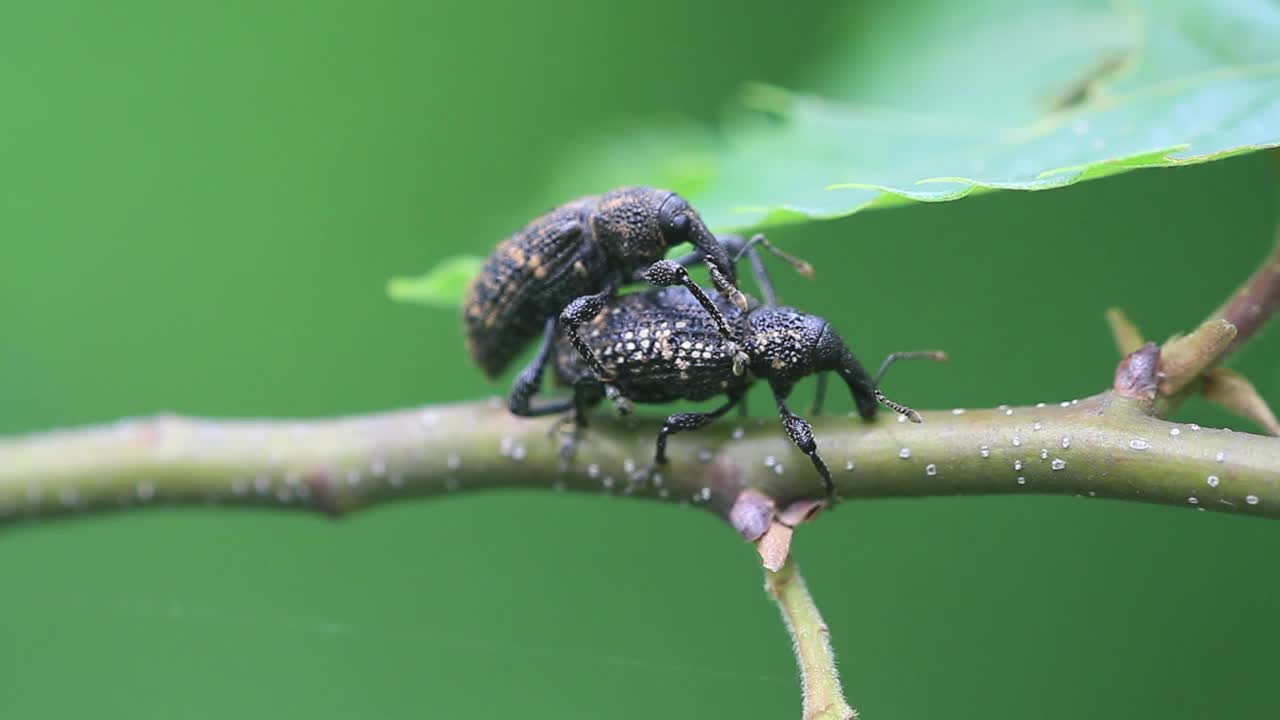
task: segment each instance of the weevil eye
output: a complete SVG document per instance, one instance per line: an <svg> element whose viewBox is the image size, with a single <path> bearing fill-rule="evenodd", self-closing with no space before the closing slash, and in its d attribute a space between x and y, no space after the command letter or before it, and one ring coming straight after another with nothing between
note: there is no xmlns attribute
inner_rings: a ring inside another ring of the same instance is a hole
<svg viewBox="0 0 1280 720"><path fill-rule="evenodd" d="M670 226L673 232L680 236L686 235L690 226L690 220L687 214L680 213L673 216L670 220Z"/></svg>

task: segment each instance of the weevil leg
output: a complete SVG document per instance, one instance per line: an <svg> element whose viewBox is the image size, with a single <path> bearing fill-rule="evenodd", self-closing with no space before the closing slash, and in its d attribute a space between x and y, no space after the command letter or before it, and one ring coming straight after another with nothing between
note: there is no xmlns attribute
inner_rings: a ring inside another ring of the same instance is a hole
<svg viewBox="0 0 1280 720"><path fill-rule="evenodd" d="M773 385L775 398L785 430L792 441L801 451L808 455L812 463L823 480L825 493L828 498L835 498L835 487L829 468L818 454L816 442L810 425L807 421L793 413L786 405L786 399L789 389Z"/></svg>
<svg viewBox="0 0 1280 720"><path fill-rule="evenodd" d="M571 465L579 445L589 425L587 418L587 410L601 400L600 384L592 380L583 380L574 385L571 403L572 411L565 414L556 424L554 431L558 432L560 427L566 424L571 424L572 428L561 444L559 451L560 470L567 471Z"/></svg>
<svg viewBox="0 0 1280 720"><path fill-rule="evenodd" d="M810 413L812 415L820 415L823 411L828 384L828 374L825 372L818 372L816 379L816 384L814 398Z"/></svg>
<svg viewBox="0 0 1280 720"><path fill-rule="evenodd" d="M898 361L905 359L924 358L933 360L937 362L946 362L948 358L945 352L935 350L925 351L895 352L888 355L882 363L874 379L874 385L879 386L889 368Z"/></svg>
<svg viewBox="0 0 1280 720"><path fill-rule="evenodd" d="M741 401L743 396L743 392L737 392L729 395L726 403L712 411L706 412L676 413L667 417L657 437L654 461L655 465L664 465L669 461L666 455L667 439L669 435L698 429L707 425L724 415Z"/></svg>
<svg viewBox="0 0 1280 720"><path fill-rule="evenodd" d="M727 341L733 360L733 371L735 375L742 375L750 361L748 356L738 345L736 340L737 334L730 328L727 320L701 287L694 282L686 269L674 260L661 260L652 264L644 274L644 278L652 284L663 287L679 285L685 287L715 322L720 333Z"/></svg>
<svg viewBox="0 0 1280 720"><path fill-rule="evenodd" d="M535 417L564 412L571 408L572 404L568 399L551 401L537 407L532 406L532 398L540 391L545 370L555 343L558 322L555 316L547 319L542 340L536 355L522 371L513 384L509 399L509 407L512 414L523 417Z"/></svg>
<svg viewBox="0 0 1280 720"><path fill-rule="evenodd" d="M772 254L790 264L801 274L807 277L812 277L814 273L812 265L806 261L782 251L770 243L763 234L758 234L748 240L738 235L729 235L719 236L718 240L735 265L745 256L750 263L758 286L767 306L774 306L778 304L777 294L770 275L756 246L761 245ZM694 252L679 257L674 260L683 267L688 268L704 260L702 253Z"/></svg>
<svg viewBox="0 0 1280 720"><path fill-rule="evenodd" d="M813 268L808 262L779 250L774 246L762 234L758 234L736 248L736 252L731 252L731 256L736 265L744 254L749 260L758 285L765 300L765 306L776 306L778 302L777 294L770 276L764 264L763 259L756 246L760 245L764 247L772 254L790 264L802 275L809 277L813 277Z"/></svg>
<svg viewBox="0 0 1280 720"><path fill-rule="evenodd" d="M616 293L616 284L610 283L605 289L597 293L576 298L561 312L559 319L562 330L568 337L579 354L599 379L606 382L611 378L595 354L581 337L579 333L580 326L590 321L598 315L605 305Z"/></svg>

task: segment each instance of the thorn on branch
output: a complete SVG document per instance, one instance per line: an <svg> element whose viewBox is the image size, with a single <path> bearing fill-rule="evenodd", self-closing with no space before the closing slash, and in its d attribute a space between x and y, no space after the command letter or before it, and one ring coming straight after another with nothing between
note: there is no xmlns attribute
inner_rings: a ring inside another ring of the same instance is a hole
<svg viewBox="0 0 1280 720"><path fill-rule="evenodd" d="M1230 348L1237 333L1237 327L1223 318L1205 322L1190 334L1170 340L1163 347L1160 358L1160 395L1167 397L1180 391L1215 365Z"/></svg>
<svg viewBox="0 0 1280 720"><path fill-rule="evenodd" d="M1271 434L1280 436L1280 423L1266 401L1260 395L1251 382L1244 376L1234 371L1224 368L1217 368L1204 375L1202 388L1202 392L1207 399L1260 425Z"/></svg>
<svg viewBox="0 0 1280 720"><path fill-rule="evenodd" d="M1140 331L1121 308L1111 308L1106 311L1106 317L1112 333L1113 339L1122 356L1126 356L1140 349L1144 345L1144 340Z"/></svg>

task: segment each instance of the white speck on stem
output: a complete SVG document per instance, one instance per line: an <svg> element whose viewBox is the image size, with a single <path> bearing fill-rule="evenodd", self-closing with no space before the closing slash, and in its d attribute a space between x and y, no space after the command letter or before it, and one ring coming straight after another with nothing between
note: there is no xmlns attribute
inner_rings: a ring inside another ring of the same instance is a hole
<svg viewBox="0 0 1280 720"><path fill-rule="evenodd" d="M145 480L139 482L136 488L136 492L138 499L145 502L150 500L154 497L156 488L154 483ZM233 493L236 485L233 481ZM243 488L239 494L243 494Z"/></svg>
<svg viewBox="0 0 1280 720"><path fill-rule="evenodd" d="M955 408L951 411L953 415L960 415L964 414L965 410L964 408Z"/></svg>
<svg viewBox="0 0 1280 720"><path fill-rule="evenodd" d="M1218 476L1214 475L1207 476L1207 481L1208 486L1215 488L1220 485L1220 480Z"/></svg>
<svg viewBox="0 0 1280 720"><path fill-rule="evenodd" d="M926 475L931 477L937 475L938 470L935 464L930 463L925 467Z"/></svg>
<svg viewBox="0 0 1280 720"><path fill-rule="evenodd" d="M1194 496L1189 496L1188 498L1188 502L1193 505L1197 505L1199 503L1199 499Z"/></svg>
<svg viewBox="0 0 1280 720"><path fill-rule="evenodd" d="M1017 483L1020 485L1026 485L1026 478L1020 475L1017 479Z"/></svg>
<svg viewBox="0 0 1280 720"><path fill-rule="evenodd" d="M1071 445L1071 439L1067 436L1063 436L1061 440L1061 445L1063 449L1069 449Z"/></svg>
<svg viewBox="0 0 1280 720"><path fill-rule="evenodd" d="M1246 495L1246 502L1250 505L1256 505L1260 502L1258 496L1252 494Z"/></svg>
<svg viewBox="0 0 1280 720"><path fill-rule="evenodd" d="M1218 451L1215 456L1215 461L1219 463L1224 463L1226 455L1224 451Z"/></svg>
<svg viewBox="0 0 1280 720"><path fill-rule="evenodd" d="M733 429L732 434L732 438L735 440L741 440L745 435L745 429L740 426Z"/></svg>
<svg viewBox="0 0 1280 720"><path fill-rule="evenodd" d="M1175 427L1170 429L1169 434L1175 437L1181 435L1181 430Z"/></svg>
<svg viewBox="0 0 1280 720"><path fill-rule="evenodd" d="M1048 459L1048 450L1044 448L1042 448L1040 452L1040 458L1043 460Z"/></svg>
<svg viewBox="0 0 1280 720"><path fill-rule="evenodd" d="M1022 439L1020 435L1014 435L1011 442L1013 446L1018 447L1022 446Z"/></svg>
<svg viewBox="0 0 1280 720"><path fill-rule="evenodd" d="M587 468L587 473L588 477L593 478L598 478L600 474L600 466L597 464L590 464Z"/></svg>
<svg viewBox="0 0 1280 720"><path fill-rule="evenodd" d="M909 459L911 456L911 452L910 448L904 447L899 452L899 457L902 459Z"/></svg>
<svg viewBox="0 0 1280 720"><path fill-rule="evenodd" d="M1024 465L1023 461L1019 459L1020 460L1015 460L1013 467L1014 467L1015 471L1020 471L1023 469Z"/></svg>
<svg viewBox="0 0 1280 720"><path fill-rule="evenodd" d="M373 477L380 478L384 476L386 472L386 462L380 458L377 458L372 461L370 470Z"/></svg>
<svg viewBox="0 0 1280 720"><path fill-rule="evenodd" d="M782 463L777 463L774 467L774 471L778 476L782 475L784 471L784 467Z"/></svg>
<svg viewBox="0 0 1280 720"><path fill-rule="evenodd" d="M855 463L851 460L847 460L845 466L846 471L852 471L855 467Z"/></svg>
<svg viewBox="0 0 1280 720"><path fill-rule="evenodd" d="M1051 464L1051 468L1056 471L1057 470L1063 470L1066 466L1066 461L1059 458L1054 458Z"/></svg>
<svg viewBox="0 0 1280 720"><path fill-rule="evenodd" d="M461 468L461 457L457 454L449 454L446 460L447 468L452 471Z"/></svg>
<svg viewBox="0 0 1280 720"><path fill-rule="evenodd" d="M1135 451L1144 451L1149 449L1152 445L1147 440L1140 438L1136 438L1129 441L1128 446Z"/></svg>
<svg viewBox="0 0 1280 720"><path fill-rule="evenodd" d="M1014 414L1014 410L1012 408L1007 408L1003 413L1007 416L1011 416Z"/></svg>
<svg viewBox="0 0 1280 720"><path fill-rule="evenodd" d="M986 445L981 445L979 451L981 457L985 458L989 458L991 453L990 452L990 448Z"/></svg>
<svg viewBox="0 0 1280 720"><path fill-rule="evenodd" d="M1037 421L1033 425L1033 429L1034 431L1038 431L1042 429L1042 423Z"/></svg>
<svg viewBox="0 0 1280 720"><path fill-rule="evenodd" d="M765 466L769 467L773 467L777 462L775 457L771 455L767 455L763 461Z"/></svg>
<svg viewBox="0 0 1280 720"><path fill-rule="evenodd" d="M527 454L527 451L524 445L520 444L515 446L512 450L511 455L512 459L518 462L524 460Z"/></svg>

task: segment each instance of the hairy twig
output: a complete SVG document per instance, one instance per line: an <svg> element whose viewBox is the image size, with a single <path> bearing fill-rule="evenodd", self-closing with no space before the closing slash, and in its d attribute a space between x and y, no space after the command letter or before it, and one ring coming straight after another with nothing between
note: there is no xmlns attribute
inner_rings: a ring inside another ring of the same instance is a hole
<svg viewBox="0 0 1280 720"><path fill-rule="evenodd" d="M803 720L856 720L859 714L844 698L830 642L830 633L794 561L789 560L777 571L765 569L765 589L777 603L792 639L797 662L801 670L803 689Z"/></svg>

